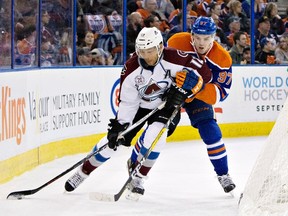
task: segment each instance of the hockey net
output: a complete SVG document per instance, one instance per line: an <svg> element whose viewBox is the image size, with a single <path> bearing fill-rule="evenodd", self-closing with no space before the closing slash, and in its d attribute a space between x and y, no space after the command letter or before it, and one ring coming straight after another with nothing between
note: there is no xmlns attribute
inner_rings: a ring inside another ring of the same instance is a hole
<svg viewBox="0 0 288 216"><path fill-rule="evenodd" d="M273 128L264 145L257 159L253 169L249 177L247 182L239 204L239 216L288 216L288 101L287 99L280 113Z"/></svg>

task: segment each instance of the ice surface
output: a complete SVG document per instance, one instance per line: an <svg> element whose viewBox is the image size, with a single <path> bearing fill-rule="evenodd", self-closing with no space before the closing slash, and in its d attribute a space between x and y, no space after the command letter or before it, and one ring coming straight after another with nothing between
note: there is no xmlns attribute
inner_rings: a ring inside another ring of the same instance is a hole
<svg viewBox="0 0 288 216"><path fill-rule="evenodd" d="M7 216L21 215L26 216L99 216L160 216L237 216L239 195L243 190L248 177L260 150L267 137L246 137L248 138L224 139L227 148L230 174L237 186L233 197L229 194L224 193L216 177L207 155L205 145L199 140L180 142L168 143L162 152L157 162L149 174L149 178L145 182L145 195L137 202L126 200L124 196L116 203L96 201L89 198L90 192L102 192L114 194L118 192L128 177L126 166L126 161L130 155L132 148L121 148L116 155L90 175L88 179L72 193L64 193L64 182L72 175L73 171L36 193L21 200L5 200L10 192L37 188L85 157L85 154L79 154L58 159L38 167L0 186L0 215Z"/></svg>

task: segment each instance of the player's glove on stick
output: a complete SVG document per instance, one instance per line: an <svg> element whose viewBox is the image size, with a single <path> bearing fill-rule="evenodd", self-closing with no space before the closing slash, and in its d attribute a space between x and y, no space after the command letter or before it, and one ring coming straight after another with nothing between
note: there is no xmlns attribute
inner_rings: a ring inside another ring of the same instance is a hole
<svg viewBox="0 0 288 216"><path fill-rule="evenodd" d="M202 77L198 74L197 74L193 71L185 69L181 71L176 73L176 84L183 89L187 90L188 92L189 90L192 92L193 96L197 94L198 92L202 90L204 86Z"/></svg>
<svg viewBox="0 0 288 216"><path fill-rule="evenodd" d="M180 105L191 95L191 91L187 91L177 86L176 83L172 83L170 88L167 91L165 95L166 102L165 107L167 108L171 108Z"/></svg>
<svg viewBox="0 0 288 216"><path fill-rule="evenodd" d="M108 131L107 138L109 142L108 143L109 148L114 149L112 150L117 150L117 147L120 145L125 145L125 139L122 135L122 137L119 137L119 134L126 129L129 125L129 123L121 124L115 119L110 119L110 123L107 125L109 126Z"/></svg>

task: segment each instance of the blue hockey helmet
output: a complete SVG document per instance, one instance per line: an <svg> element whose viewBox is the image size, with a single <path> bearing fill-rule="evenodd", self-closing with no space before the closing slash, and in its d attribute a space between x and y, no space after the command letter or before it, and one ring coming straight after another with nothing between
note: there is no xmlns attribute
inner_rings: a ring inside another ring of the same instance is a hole
<svg viewBox="0 0 288 216"><path fill-rule="evenodd" d="M205 17L201 16L197 18L192 27L192 29L191 33L203 35L211 35L215 33L217 28L217 27L214 21L211 17Z"/></svg>

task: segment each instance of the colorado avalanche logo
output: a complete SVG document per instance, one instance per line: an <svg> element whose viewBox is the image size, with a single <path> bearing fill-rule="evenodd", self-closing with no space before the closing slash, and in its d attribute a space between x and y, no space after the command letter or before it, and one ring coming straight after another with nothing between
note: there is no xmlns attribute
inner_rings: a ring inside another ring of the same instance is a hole
<svg viewBox="0 0 288 216"><path fill-rule="evenodd" d="M147 85L143 86L138 89L140 97L144 100L147 101L153 101L159 98L163 95L169 84L167 81L156 82L152 78Z"/></svg>

